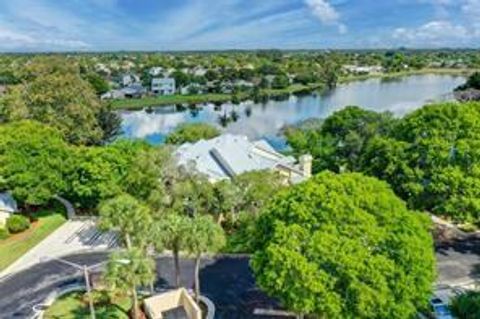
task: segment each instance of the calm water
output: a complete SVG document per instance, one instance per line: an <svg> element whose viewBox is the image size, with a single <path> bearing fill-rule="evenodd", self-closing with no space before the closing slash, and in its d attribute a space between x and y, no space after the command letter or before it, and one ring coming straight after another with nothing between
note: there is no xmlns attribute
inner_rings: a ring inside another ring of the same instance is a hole
<svg viewBox="0 0 480 319"><path fill-rule="evenodd" d="M195 108L179 108L172 106L155 108L149 112L145 111L122 112L124 133L126 137L144 139L154 144L162 143L166 134L173 130L178 124L186 122L206 122L216 125L225 132L244 134L252 139L265 138L278 148L282 148L283 140L278 134L282 127L289 124L294 124L309 118L324 118L348 105L356 105L376 111L390 111L399 116L418 108L429 102L452 99L451 90L465 81L463 77L440 75L420 75L386 80L376 79L354 82L340 86L326 93L321 94L315 93L299 97L294 96L282 101L272 101L262 104L255 104L251 102L244 102L239 105L224 104L220 107L216 107L212 104L199 105Z"/></svg>

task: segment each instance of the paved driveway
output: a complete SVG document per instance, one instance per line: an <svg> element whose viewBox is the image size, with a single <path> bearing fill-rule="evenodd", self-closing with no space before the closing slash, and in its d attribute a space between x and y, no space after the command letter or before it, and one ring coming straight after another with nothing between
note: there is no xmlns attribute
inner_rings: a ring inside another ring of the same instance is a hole
<svg viewBox="0 0 480 319"><path fill-rule="evenodd" d="M259 291L255 285L253 277L249 267L249 261L247 257L231 257L225 256L220 258L202 260L201 278L202 284L202 293L210 298L215 304L217 309L216 318L220 319L269 318L264 316L258 317L252 314L255 307L267 308L276 307L276 303ZM57 262L52 261L38 264L29 269L16 274L9 278L0 282L0 319L28 318L32 313L32 307L42 302L54 289L71 284L78 281L82 282L81 274L71 268ZM172 286L174 281L173 260L168 257L158 257L157 262L157 272L159 279L155 286L162 287ZM92 253L67 257L70 260L81 264L92 265L107 259L107 253ZM193 286L193 273L194 265L193 260L181 259L182 284L188 288Z"/></svg>
<svg viewBox="0 0 480 319"><path fill-rule="evenodd" d="M36 264L47 257L58 257L83 252L89 252L104 251L118 247L117 238L116 234L112 232L104 233L100 232L95 225L95 221L91 219L86 220L69 220L36 246L29 251L2 272L0 274L0 278L6 277L14 273L30 267Z"/></svg>

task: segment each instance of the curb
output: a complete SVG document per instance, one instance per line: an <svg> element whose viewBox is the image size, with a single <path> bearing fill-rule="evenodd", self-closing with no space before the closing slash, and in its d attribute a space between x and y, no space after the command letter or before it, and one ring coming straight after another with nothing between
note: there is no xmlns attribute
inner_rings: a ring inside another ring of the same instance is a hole
<svg viewBox="0 0 480 319"><path fill-rule="evenodd" d="M32 307L34 314L29 319L43 319L44 314L45 310L49 308L54 302L56 300L64 295L68 294L72 292L81 291L85 291L86 287L81 284L74 284L64 288L60 290L60 289L55 290L47 297L43 303L36 305ZM36 307L41 309L35 309Z"/></svg>

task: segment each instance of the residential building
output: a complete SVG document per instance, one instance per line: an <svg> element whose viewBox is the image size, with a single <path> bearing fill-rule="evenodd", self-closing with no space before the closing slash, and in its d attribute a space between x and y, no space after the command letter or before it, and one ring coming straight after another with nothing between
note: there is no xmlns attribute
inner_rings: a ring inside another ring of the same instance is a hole
<svg viewBox="0 0 480 319"><path fill-rule="evenodd" d="M17 203L10 193L4 192L5 193L0 193L0 226L5 225L7 219L14 213L18 211Z"/></svg>
<svg viewBox="0 0 480 319"><path fill-rule="evenodd" d="M153 78L151 84L151 89L152 93L160 95L171 95L175 94L176 88L175 83L175 79L173 78Z"/></svg>
<svg viewBox="0 0 480 319"><path fill-rule="evenodd" d="M146 89L139 83L133 83L126 87L125 87L120 90L123 94L125 98L139 98L146 94Z"/></svg>
<svg viewBox="0 0 480 319"><path fill-rule="evenodd" d="M153 67L151 68L150 68L148 73L152 76L154 77L158 76L163 75L163 74L165 71L166 70L162 67Z"/></svg>
<svg viewBox="0 0 480 319"><path fill-rule="evenodd" d="M365 74L369 74L382 73L383 71L383 67L379 65L369 66L348 65L344 65L343 68L347 71L353 73Z"/></svg>
<svg viewBox="0 0 480 319"><path fill-rule="evenodd" d="M137 75L133 74L124 74L121 78L121 85L124 87L126 87L135 83L139 83L140 82L140 78Z"/></svg>
<svg viewBox="0 0 480 319"><path fill-rule="evenodd" d="M304 155L298 161L293 157L280 154L265 140L260 140L252 142L244 135L238 135L226 134L209 140L201 140L195 143L186 143L182 145L176 150L175 155L178 165L188 167L192 167L197 171L207 176L211 182L215 182L231 178L245 172L259 170L274 170L279 172L286 178L289 183L294 184L309 178L311 175L312 159L311 155Z"/></svg>

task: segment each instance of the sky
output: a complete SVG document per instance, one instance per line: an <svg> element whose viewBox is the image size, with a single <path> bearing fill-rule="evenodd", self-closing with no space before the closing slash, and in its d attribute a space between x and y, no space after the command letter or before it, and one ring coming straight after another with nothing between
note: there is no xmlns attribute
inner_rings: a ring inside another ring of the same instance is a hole
<svg viewBox="0 0 480 319"><path fill-rule="evenodd" d="M480 0L0 0L0 52L61 51L90 51L155 50L163 51L182 50L265 49L345 49L409 47L413 48L468 47L478 48L480 44Z"/></svg>

